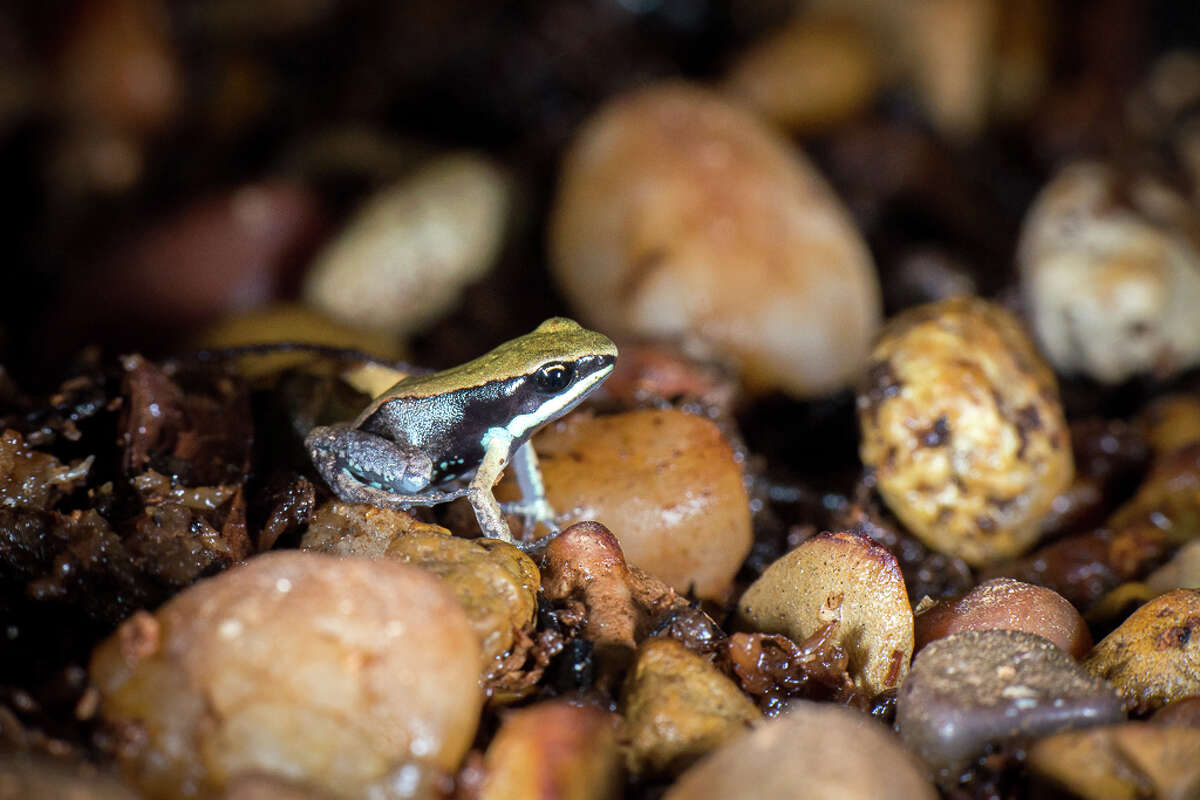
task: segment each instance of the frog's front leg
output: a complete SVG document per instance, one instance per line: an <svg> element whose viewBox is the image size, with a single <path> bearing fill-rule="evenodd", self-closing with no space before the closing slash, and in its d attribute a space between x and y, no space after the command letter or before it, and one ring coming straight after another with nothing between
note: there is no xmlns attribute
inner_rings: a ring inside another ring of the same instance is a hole
<svg viewBox="0 0 1200 800"><path fill-rule="evenodd" d="M494 497L493 488L507 464L512 441L511 435L502 428L493 428L488 433L485 440L485 450L484 455L468 487L468 496L483 534L490 538L500 539L512 544L517 544L512 536L499 504Z"/></svg>
<svg viewBox="0 0 1200 800"><path fill-rule="evenodd" d="M318 471L337 496L347 502L369 503L386 507L399 508L443 502L442 493L428 491L433 468L429 455L415 449L406 447L383 437L360 430L345 423L314 428L305 439L305 445Z"/></svg>

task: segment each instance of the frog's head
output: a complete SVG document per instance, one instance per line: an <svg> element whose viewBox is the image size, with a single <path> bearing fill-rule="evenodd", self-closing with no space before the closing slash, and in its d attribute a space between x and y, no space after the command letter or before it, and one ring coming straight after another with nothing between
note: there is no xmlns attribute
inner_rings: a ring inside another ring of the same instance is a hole
<svg viewBox="0 0 1200 800"><path fill-rule="evenodd" d="M515 439L523 439L539 427L562 416L575 407L613 371L618 353L616 346L607 336L587 329L570 319L555 317L547 320L530 333L512 340L472 363L487 362L485 372L494 376L507 375L513 379L514 413L504 426Z"/></svg>

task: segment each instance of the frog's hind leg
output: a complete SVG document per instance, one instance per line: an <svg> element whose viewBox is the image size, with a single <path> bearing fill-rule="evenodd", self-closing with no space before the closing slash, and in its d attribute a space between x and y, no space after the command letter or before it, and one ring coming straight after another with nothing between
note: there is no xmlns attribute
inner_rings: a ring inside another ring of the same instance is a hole
<svg viewBox="0 0 1200 800"><path fill-rule="evenodd" d="M523 498L520 502L502 504L503 511L508 514L520 515L523 519L523 534L540 523L546 527L549 532L548 537L542 537L548 542L559 530L554 509L548 501L538 459L531 442L527 441L513 454L512 465Z"/></svg>

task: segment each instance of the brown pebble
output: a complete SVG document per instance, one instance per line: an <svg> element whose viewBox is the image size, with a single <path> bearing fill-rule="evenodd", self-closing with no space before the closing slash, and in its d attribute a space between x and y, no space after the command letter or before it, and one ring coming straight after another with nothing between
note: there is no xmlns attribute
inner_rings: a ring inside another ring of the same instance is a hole
<svg viewBox="0 0 1200 800"><path fill-rule="evenodd" d="M1171 800L1200 797L1200 730L1183 727L1166 727L1140 722L1128 722L1086 730L1062 732L1039 741L1029 751L1028 764L1033 772L1068 790L1084 800L1141 800L1147 798Z"/></svg>
<svg viewBox="0 0 1200 800"><path fill-rule="evenodd" d="M972 630L954 634L930 643L913 662L912 668L898 695L896 723L903 741L932 767L951 780L991 746L1017 742L1071 728L1124 720L1123 700L1108 683L1085 672L1070 656L1040 636L1016 630Z"/></svg>
<svg viewBox="0 0 1200 800"><path fill-rule="evenodd" d="M1178 589L1151 600L1139 608L1097 645L1083 664L1089 671L1114 683L1139 713L1158 708L1169 702L1200 693L1200 596L1200 589Z"/></svg>
<svg viewBox="0 0 1200 800"><path fill-rule="evenodd" d="M643 644L625 685L621 707L625 722L628 764L634 775L676 775L719 745L745 734L762 716L752 701L735 684L708 661L672 639L654 638Z"/></svg>
<svg viewBox="0 0 1200 800"><path fill-rule="evenodd" d="M665 800L732 800L750 797L778 800L933 800L937 795L920 768L891 731L868 716L833 704L795 701L782 716L714 752L683 775L665 795Z"/></svg>
<svg viewBox="0 0 1200 800"><path fill-rule="evenodd" d="M996 578L981 584L966 595L956 600L940 601L915 617L915 648L918 652L932 641L960 631L998 629L1021 630L1042 636L1078 660L1086 655L1092 645L1092 637L1084 619L1071 603L1053 590L1008 578Z"/></svg>
<svg viewBox="0 0 1200 800"><path fill-rule="evenodd" d="M1167 704L1156 711L1151 718L1154 723L1166 725L1177 725L1200 728L1200 696L1190 696Z"/></svg>

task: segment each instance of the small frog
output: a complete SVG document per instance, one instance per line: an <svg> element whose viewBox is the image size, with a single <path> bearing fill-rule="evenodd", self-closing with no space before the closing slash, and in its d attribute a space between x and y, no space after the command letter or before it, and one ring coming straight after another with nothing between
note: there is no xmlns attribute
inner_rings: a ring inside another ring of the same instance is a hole
<svg viewBox="0 0 1200 800"><path fill-rule="evenodd" d="M536 430L572 410L613 371L617 355L616 346L606 337L566 318L552 318L525 334L470 362L436 373L406 377L375 398L353 422L313 428L305 441L315 467L341 500L404 510L414 506L439 504L464 496L470 500L483 535L516 544L492 490L507 465L513 464L523 500L502 509L546 525L552 533L556 532L555 515L546 498L535 454L528 440Z"/></svg>

